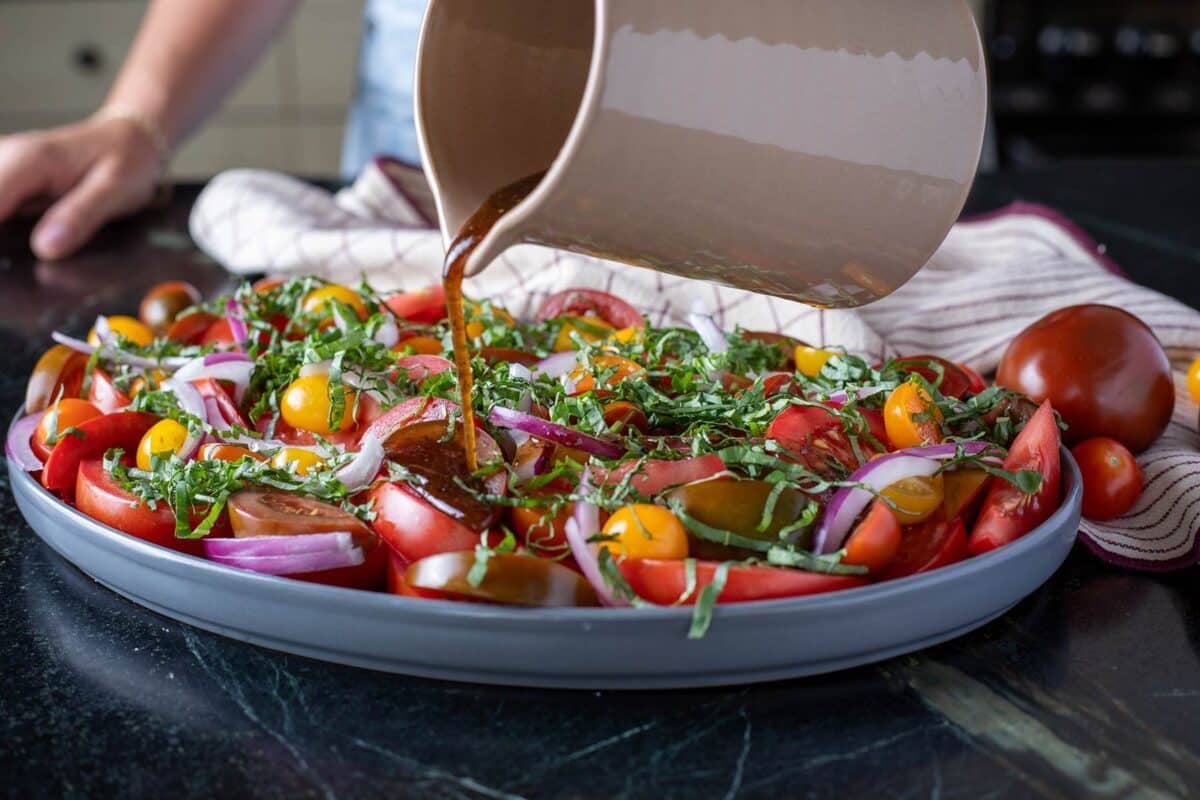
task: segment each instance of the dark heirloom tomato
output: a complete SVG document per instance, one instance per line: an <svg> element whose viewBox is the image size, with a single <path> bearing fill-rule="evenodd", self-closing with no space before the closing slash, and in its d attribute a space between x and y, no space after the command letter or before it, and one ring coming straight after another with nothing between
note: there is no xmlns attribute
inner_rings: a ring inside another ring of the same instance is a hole
<svg viewBox="0 0 1200 800"><path fill-rule="evenodd" d="M116 387L110 376L103 370L97 368L93 370L89 390L88 401L101 412L106 414L118 411L131 403L129 396Z"/></svg>
<svg viewBox="0 0 1200 800"><path fill-rule="evenodd" d="M171 281L157 284L144 296L139 307L139 318L158 336L165 335L181 311L199 303L202 298L200 291L189 283L181 281Z"/></svg>
<svg viewBox="0 0 1200 800"><path fill-rule="evenodd" d="M882 578L888 580L926 572L964 560L968 554L967 534L963 519L957 518L948 522L944 518L935 517L917 525L903 528L900 549Z"/></svg>
<svg viewBox="0 0 1200 800"><path fill-rule="evenodd" d="M542 304L537 313L537 320L549 320L568 315L585 317L593 314L618 329L631 328L642 328L645 319L638 310L623 299L604 291L589 289L570 289L549 296Z"/></svg>
<svg viewBox="0 0 1200 800"><path fill-rule="evenodd" d="M166 503L159 503L153 510L137 497L125 491L104 469L102 458L86 458L79 466L75 491L76 508L96 520L130 535L167 548L196 555L202 552L202 541L195 539L180 539L175 536L175 516Z"/></svg>
<svg viewBox="0 0 1200 800"><path fill-rule="evenodd" d="M465 551L441 553L418 560L409 566L404 577L404 584L411 589L431 591L498 604L537 607L590 606L599 605L594 589L580 574L554 561L521 554L494 554L488 559L486 573L476 587L467 579L476 561L474 549Z"/></svg>
<svg viewBox="0 0 1200 800"><path fill-rule="evenodd" d="M45 462L42 472L42 483L48 489L59 493L68 500L73 499L80 464L84 459L101 457L111 448L121 448L128 454L134 454L143 436L159 419L154 416L143 412L123 411L89 419L76 426L81 435L68 435L60 438Z"/></svg>
<svg viewBox="0 0 1200 800"><path fill-rule="evenodd" d="M1143 487L1143 478L1135 459L1128 449L1113 439L1098 437L1081 442L1072 449L1072 454L1078 462L1083 480L1082 514L1086 519L1101 521L1118 517L1131 509L1140 495Z"/></svg>
<svg viewBox="0 0 1200 800"><path fill-rule="evenodd" d="M1064 437L1071 444L1100 435L1115 438L1135 453L1145 450L1167 427L1174 407L1174 389L1169 360L1152 331L1140 319L1118 308L1102 305L1081 305L1055 311L1029 326L1011 342L1000 363L996 383L1023 392L1038 402L1049 400L1069 427Z"/></svg>
<svg viewBox="0 0 1200 800"><path fill-rule="evenodd" d="M771 542L777 542L780 531L800 518L810 503L808 497L792 487L784 488L776 495L768 525L760 530L765 507L776 490L776 485L764 480L715 478L688 484L671 491L669 497L681 504L687 514L705 525L752 539ZM689 552L698 558L721 559L745 558L753 553L690 536ZM798 543L802 548L811 545L811 531L803 531Z"/></svg>
<svg viewBox="0 0 1200 800"><path fill-rule="evenodd" d="M50 348L40 357L31 374L27 385L25 401L25 412L31 414L46 409L58 395L61 388L62 397L79 398L88 357L64 345L58 344Z"/></svg>
<svg viewBox="0 0 1200 800"><path fill-rule="evenodd" d="M828 574L765 566L731 566L728 571L725 586L716 601L720 604L784 598L838 591L865 585L868 580L858 576ZM624 559L618 562L618 567L635 592L645 600L660 605L675 605L687 589L686 560ZM719 566L718 562L697 561L695 591L682 601L686 604L694 604L703 588L710 584Z"/></svg>
<svg viewBox="0 0 1200 800"><path fill-rule="evenodd" d="M1028 496L1009 481L996 477L992 478L984 503L969 539L969 550L972 555L978 555L1013 541L1028 533L1047 519L1059 505L1061 471L1058 428L1051 403L1045 402L1016 438L1002 466L1007 471L1033 470L1042 474L1042 480L1038 492Z"/></svg>

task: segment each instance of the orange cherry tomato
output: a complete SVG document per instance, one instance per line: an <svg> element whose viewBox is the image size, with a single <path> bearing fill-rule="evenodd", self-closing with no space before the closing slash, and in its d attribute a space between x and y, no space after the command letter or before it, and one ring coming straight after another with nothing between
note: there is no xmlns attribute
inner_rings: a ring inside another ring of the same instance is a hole
<svg viewBox="0 0 1200 800"><path fill-rule="evenodd" d="M614 431L625 432L631 427L645 433L649 430L649 424L645 412L635 404L627 401L613 401L604 405L603 414L606 425Z"/></svg>
<svg viewBox="0 0 1200 800"><path fill-rule="evenodd" d="M1133 455L1123 444L1111 438L1097 437L1078 443L1071 451L1079 465L1083 480L1083 516L1091 520L1101 521L1116 518L1130 510L1136 502L1143 489L1143 476Z"/></svg>
<svg viewBox="0 0 1200 800"><path fill-rule="evenodd" d="M579 365L569 373L570 380L574 382L574 395L582 394L595 389L597 376L603 379L607 387L615 387L631 377L644 373L644 367L629 359L613 355L601 355L592 359L592 370L587 369L584 365Z"/></svg>
<svg viewBox="0 0 1200 800"><path fill-rule="evenodd" d="M672 559L685 559L688 554L688 538L686 530L677 516L667 509L654 504L632 504L621 508L611 515L603 527L603 534L616 538L599 544L603 548L608 549L611 555L631 558Z"/></svg>
<svg viewBox="0 0 1200 800"><path fill-rule="evenodd" d="M936 444L941 441L942 435L941 431L942 413L923 386L913 380L902 384L892 391L885 404L884 415L885 426L889 441L897 449Z"/></svg>
<svg viewBox="0 0 1200 800"><path fill-rule="evenodd" d="M518 538L535 552L544 553L551 556L564 553L568 546L565 531L567 522L571 519L574 509L574 503L567 503L554 514L550 506L514 507L511 512L511 525Z"/></svg>
<svg viewBox="0 0 1200 800"><path fill-rule="evenodd" d="M435 355L440 356L445 350L440 340L434 337L421 335L408 338L401 341L392 348L397 353L410 353L414 355Z"/></svg>
<svg viewBox="0 0 1200 800"><path fill-rule="evenodd" d="M221 443L210 443L202 446L199 452L199 459L207 461L219 461L236 462L246 457L261 462L267 460L264 456L243 446Z"/></svg>
<svg viewBox="0 0 1200 800"><path fill-rule="evenodd" d="M333 284L315 289L305 295L301 302L301 306L304 312L311 314L332 313L330 303L335 302L351 307L360 319L365 319L368 315L366 306L359 294L354 290L344 286Z"/></svg>
<svg viewBox="0 0 1200 800"><path fill-rule="evenodd" d="M31 374L26 388L25 409L26 413L35 413L46 409L62 391L61 397L78 397L81 391L85 368L89 357L62 344L55 344L40 357Z"/></svg>
<svg viewBox="0 0 1200 800"><path fill-rule="evenodd" d="M845 546L846 552L842 563L866 567L871 575L877 575L883 572L890 566L900 549L902 541L900 525L890 508L883 502L876 500L872 505L866 516L850 535Z"/></svg>
<svg viewBox="0 0 1200 800"><path fill-rule="evenodd" d="M48 409L39 423L31 439L31 446L44 463L56 443L63 438L69 428L77 428L88 420L101 416L101 411L90 403L81 399L64 397Z"/></svg>

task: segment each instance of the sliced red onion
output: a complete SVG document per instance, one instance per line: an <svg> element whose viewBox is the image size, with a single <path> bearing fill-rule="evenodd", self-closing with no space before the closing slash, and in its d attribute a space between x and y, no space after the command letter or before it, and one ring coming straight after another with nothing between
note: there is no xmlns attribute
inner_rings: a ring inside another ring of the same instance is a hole
<svg viewBox="0 0 1200 800"><path fill-rule="evenodd" d="M527 382L533 382L533 374L528 367L515 363L510 363L509 368L510 375L515 378ZM531 391L525 390L521 395L516 406L517 410L528 414L532 408L533 399ZM516 443L520 444L520 440Z"/></svg>
<svg viewBox="0 0 1200 800"><path fill-rule="evenodd" d="M377 342L390 349L399 343L400 336L400 332L398 324L390 314L385 316L384 320L380 326L376 331L373 338Z"/></svg>
<svg viewBox="0 0 1200 800"><path fill-rule="evenodd" d="M843 487L836 492L826 508L815 535L813 551L819 554L832 553L841 548L856 519L876 495L867 489L855 487ZM876 493L901 480L916 477L928 477L937 472L941 465L937 460L896 452L876 458L858 469L849 477L847 481L871 487Z"/></svg>
<svg viewBox="0 0 1200 800"><path fill-rule="evenodd" d="M616 459L624 455L626 449L621 445L592 436L523 412L494 405L487 419L493 425L500 428L513 429L559 444L578 449L591 455L609 459Z"/></svg>
<svg viewBox="0 0 1200 800"><path fill-rule="evenodd" d="M203 540L205 554L211 557L261 557L348 550L355 546L351 532L328 532L322 533L242 538L221 538L211 537Z"/></svg>
<svg viewBox="0 0 1200 800"><path fill-rule="evenodd" d="M226 305L227 318L231 336L239 348L244 347L249 335L248 328L246 323L243 318L243 310L241 305L232 297L227 300Z"/></svg>
<svg viewBox="0 0 1200 800"><path fill-rule="evenodd" d="M702 303L698 299L693 305L693 309L688 315L688 321L704 342L709 351L713 353L723 353L728 351L730 346L724 333L710 316Z"/></svg>
<svg viewBox="0 0 1200 800"><path fill-rule="evenodd" d="M536 440L528 447L536 449L536 454L530 458L523 458L515 464L515 473L518 479L523 482L545 473L553 466L554 446L548 442ZM527 440L532 437L527 434L522 434Z"/></svg>
<svg viewBox="0 0 1200 800"><path fill-rule="evenodd" d="M176 371L174 379L181 382L189 382L204 378L212 378L219 381L226 381L234 384L235 388L234 401L240 403L249 385L251 375L255 367L254 362L244 358L235 360L220 361L210 364L206 363L207 356L190 360Z"/></svg>
<svg viewBox="0 0 1200 800"><path fill-rule="evenodd" d="M93 329L102 345L116 345L116 338L112 331L108 318L104 315L98 315L93 326Z"/></svg>
<svg viewBox="0 0 1200 800"><path fill-rule="evenodd" d="M615 596L600 571L596 548L586 540L600 531L599 508L581 497L591 490L589 471L585 468L582 474L578 488L581 499L575 501L574 513L565 526L565 534L576 562L604 605L612 607L628 606L629 602Z"/></svg>
<svg viewBox="0 0 1200 800"><path fill-rule="evenodd" d="M6 436L5 451L6 458L24 471L29 472L37 471L42 469L43 463L33 450L31 444L31 438L45 412L41 411L26 416L14 422L10 427Z"/></svg>
<svg viewBox="0 0 1200 800"><path fill-rule="evenodd" d="M106 345L99 348L79 339L54 331L50 336L56 343L64 345L76 351L90 356L98 350L101 350L101 358L110 362L124 364L138 368L148 369L161 368L168 371L177 369L191 362L192 359L185 357L165 357L161 359L157 359L134 355Z"/></svg>
<svg viewBox="0 0 1200 800"><path fill-rule="evenodd" d="M374 480L384 460L385 452L378 438L370 434L365 434L362 439L359 451L351 461L336 471L333 475L350 491L355 491L366 487Z"/></svg>
<svg viewBox="0 0 1200 800"><path fill-rule="evenodd" d="M565 351L550 356L534 364L529 372L533 378L544 377L555 379L565 375L573 369L578 363L578 353L574 351Z"/></svg>
<svg viewBox="0 0 1200 800"><path fill-rule="evenodd" d="M244 353L232 351L224 351L207 354L203 358L203 362L206 367L224 363L237 363L242 362L249 363L253 363L252 359Z"/></svg>
<svg viewBox="0 0 1200 800"><path fill-rule="evenodd" d="M317 445L310 445L290 444L278 439L257 438L246 435L236 435L238 436L221 437L221 442L243 446L255 453L259 453L277 450L284 447L309 451L325 457L328 453L327 448L323 448ZM342 449L337 444L329 443L336 450Z"/></svg>
<svg viewBox="0 0 1200 800"><path fill-rule="evenodd" d="M888 391L883 387L873 386L860 389L856 392L857 399L862 400L870 397L881 392ZM845 404L848 399L848 394L844 391L838 391L831 394L827 397L827 402L839 404Z"/></svg>
<svg viewBox="0 0 1200 800"><path fill-rule="evenodd" d="M302 553L274 556L209 556L210 560L224 565L271 575L284 575L313 572L361 565L365 559L362 547L355 546L345 550L327 550L311 553Z"/></svg>
<svg viewBox="0 0 1200 800"><path fill-rule="evenodd" d="M174 377L163 382L161 388L174 394L182 411L199 419L201 423L209 423L205 400L197 388L190 383ZM204 438L203 430L199 428L194 430L189 427L189 434L179 451L180 458L187 460L193 458L198 450Z"/></svg>

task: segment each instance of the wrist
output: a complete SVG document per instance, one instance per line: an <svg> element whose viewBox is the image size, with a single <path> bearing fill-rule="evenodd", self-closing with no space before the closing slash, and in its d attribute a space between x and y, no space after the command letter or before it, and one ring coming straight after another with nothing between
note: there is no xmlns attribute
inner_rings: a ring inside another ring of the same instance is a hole
<svg viewBox="0 0 1200 800"><path fill-rule="evenodd" d="M170 141L163 127L155 117L134 105L118 102L107 102L91 115L90 120L97 123L113 121L125 122L134 127L154 150L160 162L165 165L171 156L171 146Z"/></svg>

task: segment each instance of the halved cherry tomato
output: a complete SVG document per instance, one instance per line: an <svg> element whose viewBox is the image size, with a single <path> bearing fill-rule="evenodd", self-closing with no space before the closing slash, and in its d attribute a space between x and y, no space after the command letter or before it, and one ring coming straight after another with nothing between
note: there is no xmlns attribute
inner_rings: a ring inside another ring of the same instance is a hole
<svg viewBox="0 0 1200 800"><path fill-rule="evenodd" d="M327 375L315 374L295 379L284 391L279 402L280 414L287 423L296 428L327 436L335 432L330 423L332 404L330 398L330 380ZM357 396L348 388L342 386L343 411L335 431L344 432L356 426L353 412Z"/></svg>
<svg viewBox="0 0 1200 800"><path fill-rule="evenodd" d="M600 547L605 548L615 557L667 559L682 559L688 556L688 534L679 518L666 508L652 504L631 504L621 508L612 514L603 526L603 534L616 538L601 543Z"/></svg>
<svg viewBox="0 0 1200 800"><path fill-rule="evenodd" d="M494 554L488 559L486 572L477 586L467 580L476 560L474 550L456 552L448 552L426 557L411 563L405 574L405 584L410 587L498 604L537 607L596 606L598 602L594 589L580 574L555 561L522 554Z"/></svg>
<svg viewBox="0 0 1200 800"><path fill-rule="evenodd" d="M846 553L842 560L844 564L866 567L871 575L878 576L889 567L899 551L901 544L901 530L895 514L883 501L875 500L864 519L857 525L848 538L845 547Z"/></svg>
<svg viewBox="0 0 1200 800"><path fill-rule="evenodd" d="M638 310L623 299L604 291L588 289L570 289L551 295L540 306L536 316L538 320L544 321L570 315L581 317L592 316L598 317L617 329L632 328L642 328L645 319Z"/></svg>
<svg viewBox="0 0 1200 800"><path fill-rule="evenodd" d="M1061 469L1059 452L1060 438L1052 406L1046 401L1015 439L1003 466L1006 471L1034 470L1042 474L1041 486L1035 494L1027 495L1007 480L993 478L978 519L970 535L969 548L972 555L978 555L1013 541L1029 532L1046 520L1059 505Z"/></svg>
<svg viewBox="0 0 1200 800"><path fill-rule="evenodd" d="M578 349L575 337L587 342L598 342L609 338L617 332L614 326L598 317L585 317L574 315L563 315L552 349L556 352L564 352Z"/></svg>
<svg viewBox="0 0 1200 800"><path fill-rule="evenodd" d="M393 295L384 300L384 304L397 316L412 322L424 324L435 324L446 317L446 302L444 289L441 284L434 284L423 288Z"/></svg>
<svg viewBox="0 0 1200 800"><path fill-rule="evenodd" d="M644 367L631 360L620 356L610 355L602 355L592 358L592 370L580 364L567 375L574 384L572 395L583 394L596 389L597 376L603 380L606 387L612 388L633 377L644 374Z"/></svg>
<svg viewBox="0 0 1200 800"><path fill-rule="evenodd" d="M78 398L81 392L85 368L89 357L62 344L55 344L40 357L31 374L27 386L25 400L25 412L36 413L46 409L58 396L67 397Z"/></svg>
<svg viewBox="0 0 1200 800"><path fill-rule="evenodd" d="M796 522L808 508L810 498L791 486L780 489L776 484L763 480L718 477L693 482L672 490L667 495L671 501L680 503L686 514L703 524L747 538L777 543L781 530ZM755 554L742 549L692 537L690 551L697 557L721 560L745 558ZM794 539L802 548L811 545L812 531L797 531ZM763 515L768 503L773 505L766 527L762 527Z"/></svg>
<svg viewBox="0 0 1200 800"><path fill-rule="evenodd" d="M568 502L554 514L549 506L515 507L511 510L511 524L514 531L521 541L536 553L544 553L551 556L564 554L568 546L565 531L567 522L571 519L575 504ZM531 493L535 496L544 496L547 492L543 490Z"/></svg>
<svg viewBox="0 0 1200 800"><path fill-rule="evenodd" d="M163 419L150 428L142 438L136 452L136 462L139 469L150 471L152 465L152 459L156 455L180 454L189 434L188 429L180 423L172 419Z"/></svg>
<svg viewBox="0 0 1200 800"><path fill-rule="evenodd" d="M129 405L131 401L129 396L116 387L108 373L99 368L94 368L92 374L88 396L88 401L102 413L113 413Z"/></svg>
<svg viewBox="0 0 1200 800"><path fill-rule="evenodd" d="M865 585L867 581L863 577L848 575L834 575L767 566L734 566L729 568L725 585L717 600L718 604L734 603L802 596L843 590ZM635 592L645 600L660 605L671 605L680 600L687 588L686 560L626 559L618 562L618 568ZM696 562L696 583L694 592L681 600L685 604L694 604L703 588L710 584L720 563L702 560Z"/></svg>
<svg viewBox="0 0 1200 800"><path fill-rule="evenodd" d="M425 355L438 356L443 353L445 349L441 341L435 337L424 335L417 335L402 339L391 349L396 353L411 353L417 355Z"/></svg>
<svg viewBox="0 0 1200 800"><path fill-rule="evenodd" d="M264 456L245 447L237 445L221 443L209 443L202 446L198 453L199 460L236 462L244 458L249 458L261 462L266 460Z"/></svg>
<svg viewBox="0 0 1200 800"><path fill-rule="evenodd" d="M200 344L207 332L221 319L207 311L196 311L177 318L167 330L166 335L167 339L185 344L193 345ZM232 340L232 335L228 334L228 342ZM224 330L228 333L227 324Z"/></svg>
<svg viewBox="0 0 1200 800"><path fill-rule="evenodd" d="M961 398L970 392L977 392L983 390L973 388L975 381L961 365L938 356L923 354L894 359L891 363L902 371L912 374L918 374L947 397ZM938 367L942 373L939 385ZM977 382L982 383L982 379L976 375Z"/></svg>
<svg viewBox="0 0 1200 800"><path fill-rule="evenodd" d="M966 527L960 517L948 522L939 515L918 525L905 527L902 532L899 551L884 574L883 579L888 580L926 572L964 560L968 554Z"/></svg>
<svg viewBox="0 0 1200 800"><path fill-rule="evenodd" d="M278 450L271 459L271 466L276 468L290 471L299 476L304 476L326 464L326 460L318 454L302 447L283 447Z"/></svg>
<svg viewBox="0 0 1200 800"><path fill-rule="evenodd" d="M68 429L77 428L88 420L101 416L101 411L90 403L76 398L63 398L52 405L43 416L31 438L30 444L34 451L44 462L49 456L54 446L65 436L74 435L65 433ZM55 441L49 441L52 433Z"/></svg>
<svg viewBox="0 0 1200 800"><path fill-rule="evenodd" d="M605 423L612 430L619 432L627 432L631 427L645 433L649 430L649 424L645 412L635 404L627 401L614 401L605 404L602 410Z"/></svg>
<svg viewBox="0 0 1200 800"><path fill-rule="evenodd" d="M305 573L291 574L285 577L308 582L371 590L381 589L384 584L389 552L371 528L355 516L336 506L310 498L285 493L260 490L242 490L229 497L229 516L234 536L241 538L296 535L309 533L348 532L364 552L364 563L355 566Z"/></svg>
<svg viewBox="0 0 1200 800"><path fill-rule="evenodd" d="M798 371L809 377L816 377L820 375L825 365L833 356L838 354L834 351L813 347L802 344L795 347L793 351L793 360Z"/></svg>
<svg viewBox="0 0 1200 800"><path fill-rule="evenodd" d="M1142 474L1132 453L1123 445L1114 439L1098 437L1085 440L1072 448L1072 453L1079 465L1083 480L1082 514L1086 519L1101 521L1121 516L1133 507L1141 493L1143 486Z"/></svg>
<svg viewBox="0 0 1200 800"><path fill-rule="evenodd" d="M367 315L367 309L362 299L358 293L348 287L335 284L331 284L310 291L301 301L301 307L305 313L312 314L332 313L331 303L336 302L352 309L360 319L365 319Z"/></svg>
<svg viewBox="0 0 1200 800"><path fill-rule="evenodd" d="M900 449L936 444L942 440L941 423L943 418L941 412L926 389L911 379L892 391L885 404L884 419L889 440L893 447Z"/></svg>
<svg viewBox="0 0 1200 800"><path fill-rule="evenodd" d="M78 510L106 525L143 540L178 551L198 555L202 552L202 540L176 538L175 533L175 516L166 503L159 503L153 510L139 498L125 491L104 469L102 457L90 457L82 460L78 467L74 490L75 503ZM204 517L198 513L193 520L194 524Z"/></svg>
<svg viewBox="0 0 1200 800"><path fill-rule="evenodd" d="M777 415L768 427L766 433L767 438L774 440L787 451L791 458L819 474L833 474L845 471L852 471L860 465L849 436L845 432L842 420L826 409L812 406L789 406ZM859 450L868 458L878 450L867 438L859 436ZM873 418L865 413L870 409L862 409L869 426Z"/></svg>
<svg viewBox="0 0 1200 800"><path fill-rule="evenodd" d="M1187 384L1190 395L1195 402L1200 403L1200 356L1191 363L1187 373Z"/></svg>
<svg viewBox="0 0 1200 800"><path fill-rule="evenodd" d="M154 333L149 327L136 318L122 315L115 315L107 318L110 329L113 335L118 338L122 337L139 346L144 347L152 343L154 338ZM88 333L87 342L94 346L99 346L100 340L98 333L94 329Z"/></svg>
<svg viewBox="0 0 1200 800"><path fill-rule="evenodd" d="M168 331L181 311L201 302L202 296L199 290L191 284L183 281L171 281L158 284L149 290L143 298L139 306L139 319L157 335L163 335Z"/></svg>
<svg viewBox="0 0 1200 800"><path fill-rule="evenodd" d="M880 494L894 504L893 511L901 525L910 525L925 521L942 508L945 495L944 476L939 474L932 476L922 476L903 479L884 488Z"/></svg>
<svg viewBox="0 0 1200 800"><path fill-rule="evenodd" d="M79 465L86 458L101 457L111 448L122 448L131 458L142 437L159 419L155 416L143 412L124 411L88 419L77 426L82 436L71 435L60 438L45 461L42 473L42 484L48 489L59 493L67 499L73 499Z"/></svg>
<svg viewBox="0 0 1200 800"><path fill-rule="evenodd" d="M725 464L718 455L709 454L702 456L677 460L649 459L644 462L631 461L623 464L605 474L598 470L594 471L595 479L606 486L620 484L631 472L636 472L630 480L630 486L642 496L651 497L659 494L669 488L715 477L725 472Z"/></svg>

